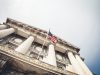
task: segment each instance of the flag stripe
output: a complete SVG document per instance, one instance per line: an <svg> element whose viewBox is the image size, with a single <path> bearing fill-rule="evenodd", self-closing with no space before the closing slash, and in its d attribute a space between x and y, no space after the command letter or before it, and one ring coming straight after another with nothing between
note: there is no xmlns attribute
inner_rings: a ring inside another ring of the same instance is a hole
<svg viewBox="0 0 100 75"><path fill-rule="evenodd" d="M57 38L54 36L53 35L50 31L50 29L48 35L49 35L48 38L54 43L58 42L57 41Z"/></svg>

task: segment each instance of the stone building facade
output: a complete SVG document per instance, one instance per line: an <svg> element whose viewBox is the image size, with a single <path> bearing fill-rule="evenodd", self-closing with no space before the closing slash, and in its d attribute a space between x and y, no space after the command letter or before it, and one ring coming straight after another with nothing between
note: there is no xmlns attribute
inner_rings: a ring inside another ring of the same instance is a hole
<svg viewBox="0 0 100 75"><path fill-rule="evenodd" d="M88 68L84 62L84 59L80 56L79 52L81 50L77 47L56 36L57 37L57 41L56 43L52 43L50 39L47 38L48 34L48 32L46 31L23 23L9 18L7 18L6 22L5 22L2 24L0 24L0 75L93 75L91 71Z"/></svg>

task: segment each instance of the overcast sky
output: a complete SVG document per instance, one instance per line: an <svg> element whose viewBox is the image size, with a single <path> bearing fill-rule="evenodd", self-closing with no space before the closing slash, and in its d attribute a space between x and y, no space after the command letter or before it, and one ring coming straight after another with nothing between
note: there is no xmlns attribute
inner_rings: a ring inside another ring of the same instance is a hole
<svg viewBox="0 0 100 75"><path fill-rule="evenodd" d="M99 24L100 18L99 20L100 14L99 15L100 10L99 5L99 0L0 0L0 23L5 22L6 18L9 17L11 18L37 27L48 31L50 29L52 33L69 42L79 47L80 47L81 51L80 52L82 57L84 57L86 63L94 73L97 73L97 75L100 75L99 69L100 71L100 64L99 66L100 60L99 56L100 50L100 40L99 29L100 25Z"/></svg>

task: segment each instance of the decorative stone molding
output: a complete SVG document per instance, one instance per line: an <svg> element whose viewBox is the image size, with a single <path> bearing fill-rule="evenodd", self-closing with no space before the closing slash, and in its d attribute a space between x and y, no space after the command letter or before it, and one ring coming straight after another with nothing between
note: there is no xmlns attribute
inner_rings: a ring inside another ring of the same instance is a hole
<svg viewBox="0 0 100 75"><path fill-rule="evenodd" d="M5 24L12 27L13 26L19 27L33 33L37 34L37 35L42 37L45 38L46 38L47 34L48 34L47 31L40 29L35 27L29 26L28 25L18 21L12 20L14 19L7 18L7 20ZM58 42L59 44L64 46L67 47L67 46L73 48L74 50L75 48L78 53L80 49L77 47L71 44L70 43L63 40L56 36L58 40L57 44ZM12 24L12 25L11 26L11 24ZM38 35L38 33L39 33L39 34Z"/></svg>

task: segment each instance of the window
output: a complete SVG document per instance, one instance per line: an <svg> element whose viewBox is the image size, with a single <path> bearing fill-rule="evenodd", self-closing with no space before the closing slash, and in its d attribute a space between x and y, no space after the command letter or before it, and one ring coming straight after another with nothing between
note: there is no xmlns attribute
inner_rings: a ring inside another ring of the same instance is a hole
<svg viewBox="0 0 100 75"><path fill-rule="evenodd" d="M42 48L38 46L34 48L36 49L34 50L40 51L38 52L42 52Z"/></svg>
<svg viewBox="0 0 100 75"><path fill-rule="evenodd" d="M62 56L60 54L56 54L56 58L59 60L62 60Z"/></svg>
<svg viewBox="0 0 100 75"><path fill-rule="evenodd" d="M23 39L17 38L13 40L15 41L13 42L20 44L24 41L21 40Z"/></svg>
<svg viewBox="0 0 100 75"><path fill-rule="evenodd" d="M59 62L57 62L57 66L58 68L65 69L66 67L66 65Z"/></svg>

